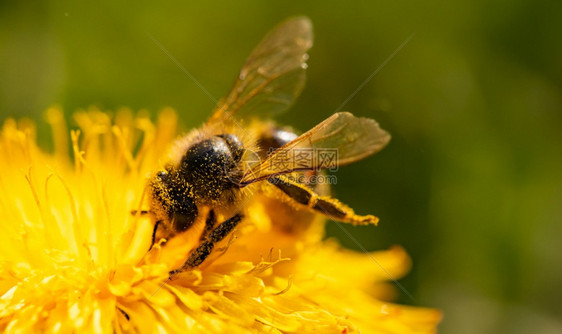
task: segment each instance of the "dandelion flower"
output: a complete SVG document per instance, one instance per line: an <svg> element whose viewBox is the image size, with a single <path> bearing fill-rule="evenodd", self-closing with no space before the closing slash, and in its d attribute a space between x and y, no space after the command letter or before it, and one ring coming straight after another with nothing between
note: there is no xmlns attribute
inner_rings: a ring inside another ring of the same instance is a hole
<svg viewBox="0 0 562 334"><path fill-rule="evenodd" d="M165 245L157 243L149 253L153 223L149 218L131 214L142 202L147 173L159 167L176 136L176 114L170 110L162 110L155 124L145 115L134 116L130 110L120 110L113 116L95 109L77 112L73 117L79 128L68 133L61 110L51 107L45 115L53 131L54 153L46 153L37 146L34 124L28 120L5 120L0 133L0 225L0 330L9 333L44 332L62 333L75 332L115 333L128 332L151 333L157 332L304 333L430 333L434 332L442 314L436 310L395 305L382 300L389 297L388 275L399 278L409 269L410 259L401 247L364 255L343 249L333 240L323 241L323 221L318 219L310 226L297 233L283 233L270 222L270 205L265 201L256 200L249 204L249 224L238 227L201 266L183 274L177 280L168 280L168 272L178 266L198 241L197 233L186 233L173 238Z"/></svg>

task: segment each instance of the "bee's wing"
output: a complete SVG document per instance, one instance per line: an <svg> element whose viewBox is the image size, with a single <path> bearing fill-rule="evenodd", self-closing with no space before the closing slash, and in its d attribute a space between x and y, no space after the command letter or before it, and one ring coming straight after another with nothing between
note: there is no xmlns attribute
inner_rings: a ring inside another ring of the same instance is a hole
<svg viewBox="0 0 562 334"><path fill-rule="evenodd" d="M305 17L298 17L287 20L276 27L260 42L247 59L229 95L219 102L212 116L210 121L223 121L234 115L241 117L250 113L274 113L286 110L293 102L300 93L304 87L307 52L312 45L313 41L312 25L309 19Z"/></svg>
<svg viewBox="0 0 562 334"><path fill-rule="evenodd" d="M240 182L241 186L269 178L274 175L284 174L296 171L315 170L335 167L351 163L364 158L381 150L390 141L390 135L378 125L376 121L366 118L358 118L347 112L340 112L333 115L292 141L271 153L263 160L250 167L244 174Z"/></svg>

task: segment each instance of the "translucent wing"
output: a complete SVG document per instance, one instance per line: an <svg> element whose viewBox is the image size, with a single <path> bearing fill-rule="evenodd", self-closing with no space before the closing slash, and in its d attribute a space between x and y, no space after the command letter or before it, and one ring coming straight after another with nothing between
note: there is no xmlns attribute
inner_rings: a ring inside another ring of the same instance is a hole
<svg viewBox="0 0 562 334"><path fill-rule="evenodd" d="M246 61L229 95L219 102L210 120L221 121L235 114L240 117L249 113L274 113L286 110L293 102L300 93L304 87L307 52L312 45L313 40L312 25L309 19L305 17L297 17L283 22L271 31L258 45L252 52Z"/></svg>
<svg viewBox="0 0 562 334"><path fill-rule="evenodd" d="M351 163L364 158L381 150L390 141L390 136L385 130L381 129L377 122L371 119L354 117L350 112L341 112L333 115L299 137L273 152L260 162L251 167L244 174L240 182L242 186L280 174L284 174L296 171L312 170L332 168Z"/></svg>

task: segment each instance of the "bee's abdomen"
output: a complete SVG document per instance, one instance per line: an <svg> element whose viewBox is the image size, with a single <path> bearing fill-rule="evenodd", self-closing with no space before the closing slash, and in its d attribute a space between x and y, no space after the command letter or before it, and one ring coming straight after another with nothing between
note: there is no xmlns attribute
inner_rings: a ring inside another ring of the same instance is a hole
<svg viewBox="0 0 562 334"><path fill-rule="evenodd" d="M266 157L269 154L298 137L296 134L291 131L279 128L275 126L264 133L258 138L258 145L260 149L259 154L262 159Z"/></svg>

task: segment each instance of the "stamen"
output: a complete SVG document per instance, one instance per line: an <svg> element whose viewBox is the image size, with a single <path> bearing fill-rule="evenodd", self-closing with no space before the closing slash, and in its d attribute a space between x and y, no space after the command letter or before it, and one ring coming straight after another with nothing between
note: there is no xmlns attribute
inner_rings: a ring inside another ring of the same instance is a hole
<svg viewBox="0 0 562 334"><path fill-rule="evenodd" d="M74 156L74 161L75 169L78 174L81 174L80 161L83 161L83 156L85 152L79 150L79 138L81 133L80 130L71 130L71 135L72 145Z"/></svg>
<svg viewBox="0 0 562 334"><path fill-rule="evenodd" d="M116 138L119 145L120 153L124 158L127 164L129 169L136 172L136 162L134 159L130 150L127 146L127 141L129 136L129 132L127 128L122 129L116 126L112 126L112 131Z"/></svg>
<svg viewBox="0 0 562 334"><path fill-rule="evenodd" d="M273 295L280 295L284 294L289 291L292 286L293 282L293 279L294 275L290 275L288 278L288 282L286 287L282 290L276 293L273 293Z"/></svg>
<svg viewBox="0 0 562 334"><path fill-rule="evenodd" d="M136 126L142 133L142 142L138 151L134 158L135 164L138 167L143 160L149 149L155 147L155 131L154 126L151 121L147 118L137 118L136 122Z"/></svg>
<svg viewBox="0 0 562 334"><path fill-rule="evenodd" d="M67 162L69 158L68 153L68 129L64 117L63 113L60 107L55 106L48 108L45 113L45 117L47 122L50 126L52 131L52 135L54 146L54 152L57 160L61 162Z"/></svg>
<svg viewBox="0 0 562 334"><path fill-rule="evenodd" d="M35 188L34 184L31 179L32 178L31 173L33 167L29 167L29 168L26 174L25 173L25 178L27 181L29 185L33 196L37 207L40 212L42 212L43 211L37 192Z"/></svg>
<svg viewBox="0 0 562 334"><path fill-rule="evenodd" d="M80 223L78 214L76 201L74 196L65 181L60 175L55 173L56 178L60 181L67 194L70 204L72 216L73 221L71 225L73 230L74 238L80 257L83 262L87 264L93 268L93 264L91 262L91 252L88 245L87 238Z"/></svg>

